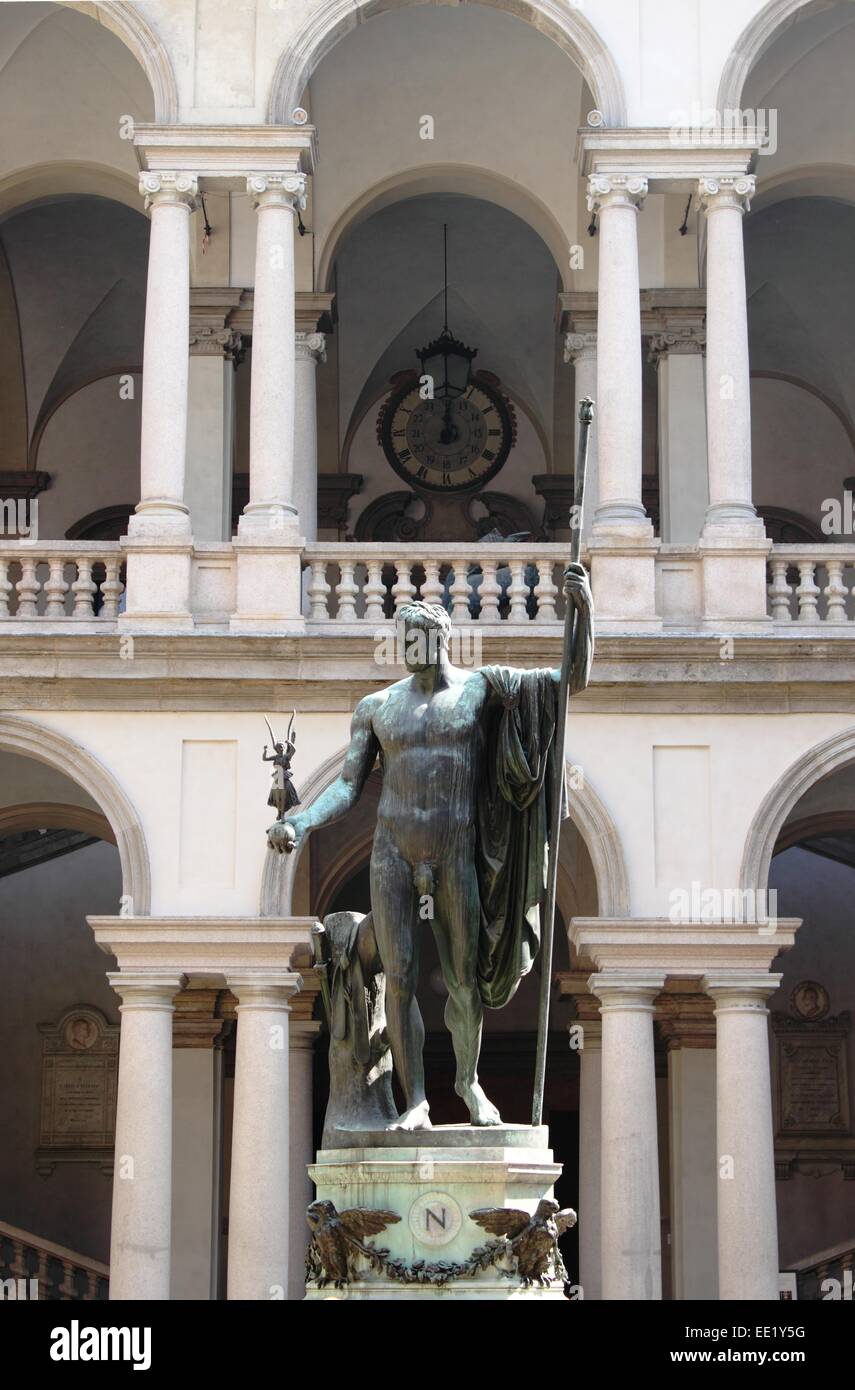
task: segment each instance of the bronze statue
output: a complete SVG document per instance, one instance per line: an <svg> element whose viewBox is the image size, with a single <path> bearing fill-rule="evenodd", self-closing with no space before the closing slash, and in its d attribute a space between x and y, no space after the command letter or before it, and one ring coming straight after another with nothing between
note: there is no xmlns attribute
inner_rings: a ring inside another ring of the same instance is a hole
<svg viewBox="0 0 855 1390"><path fill-rule="evenodd" d="M385 979L376 941L371 914L343 911L327 915L314 935L314 955L321 982L321 991L330 1033L329 1056L330 1085L324 1127L322 1147L336 1147L335 1130L381 1130L395 1121L397 1114L392 1091L392 1060L386 1028L385 1003Z"/></svg>
<svg viewBox="0 0 855 1390"><path fill-rule="evenodd" d="M274 752L269 757L266 743L263 752L263 761L274 763L271 788L267 804L277 810L277 821L283 821L286 813L294 807L300 804L300 799L293 782L291 763L296 747L296 732L294 728L296 711L293 711L286 735L285 744L276 740L269 722L265 720L272 740Z"/></svg>
<svg viewBox="0 0 855 1390"><path fill-rule="evenodd" d="M469 1213L471 1219L489 1233L507 1238L507 1254L515 1259L517 1272L526 1285L536 1282L547 1283L559 1272L564 1272L557 1242L560 1236L576 1224L576 1212L570 1208L560 1210L555 1199L545 1198L539 1202L534 1215L527 1211L515 1208L478 1209Z"/></svg>
<svg viewBox="0 0 855 1390"><path fill-rule="evenodd" d="M477 1126L501 1124L499 1113L480 1087L477 1071L484 1007L503 1007L532 966L538 948L549 822L548 791L554 780L551 755L557 722L560 671L488 666L478 671L455 668L449 658L450 619L444 608L416 601L400 609L407 677L361 700L353 716L350 747L340 776L310 807L288 820L278 820L268 831L269 844L279 851L290 851L313 829L332 823L353 807L379 755L384 774L372 851L370 875L373 928L386 979L387 1027L395 1069L405 1097L405 1109L391 1127L408 1130L430 1127L423 1066L424 1027L416 999L421 922L431 921L448 995L445 1014L456 1056L456 1089ZM569 691L582 690L587 683L593 652L592 600L586 571L579 563L565 570L565 595L578 614L569 659Z"/></svg>

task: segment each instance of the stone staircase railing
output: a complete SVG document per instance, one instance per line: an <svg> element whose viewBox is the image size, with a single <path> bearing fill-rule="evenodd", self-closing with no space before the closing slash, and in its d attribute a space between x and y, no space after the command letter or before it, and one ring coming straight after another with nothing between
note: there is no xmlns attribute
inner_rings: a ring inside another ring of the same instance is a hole
<svg viewBox="0 0 855 1390"><path fill-rule="evenodd" d="M853 1268L855 1264L855 1238L851 1238L828 1250L818 1253L789 1267L796 1273L798 1296L799 1301L840 1300L852 1301L855 1296Z"/></svg>
<svg viewBox="0 0 855 1390"><path fill-rule="evenodd" d="M0 1293L4 1299L15 1298L21 1300L99 1301L108 1299L109 1266L1 1221L0 1222Z"/></svg>

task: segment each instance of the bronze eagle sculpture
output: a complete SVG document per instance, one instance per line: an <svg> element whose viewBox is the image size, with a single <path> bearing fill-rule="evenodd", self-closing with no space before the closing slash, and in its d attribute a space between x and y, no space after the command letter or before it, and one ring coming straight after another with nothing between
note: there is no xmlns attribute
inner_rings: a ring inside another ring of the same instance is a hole
<svg viewBox="0 0 855 1390"><path fill-rule="evenodd" d="M318 1199L310 1204L306 1213L311 1235L309 1258L313 1255L320 1268L317 1281L320 1287L331 1283L338 1289L349 1283L349 1256L351 1252L363 1253L361 1238L378 1234L388 1226L400 1222L400 1217L392 1211L355 1208L339 1212L332 1201Z"/></svg>
<svg viewBox="0 0 855 1390"><path fill-rule="evenodd" d="M535 1214L516 1208L490 1208L471 1211L470 1218L489 1233L507 1238L509 1253L515 1257L519 1275L527 1285L536 1281L541 1282L550 1278L550 1261L558 1256L557 1242L559 1237L576 1223L576 1212L569 1208L561 1210L557 1202L549 1198L540 1199Z"/></svg>

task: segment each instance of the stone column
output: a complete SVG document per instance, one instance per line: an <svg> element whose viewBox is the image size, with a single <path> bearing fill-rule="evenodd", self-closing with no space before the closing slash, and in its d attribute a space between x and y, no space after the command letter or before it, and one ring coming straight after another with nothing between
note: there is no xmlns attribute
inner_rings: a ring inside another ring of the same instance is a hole
<svg viewBox="0 0 855 1390"><path fill-rule="evenodd" d="M778 1246L768 1029L765 999L779 987L782 975L721 970L707 974L701 984L715 1002L717 1050L716 1104L717 1122L719 1299L724 1300L778 1300Z"/></svg>
<svg viewBox="0 0 855 1390"><path fill-rule="evenodd" d="M573 429L574 451L578 443L578 424L580 403L586 396L597 402L597 332L567 332L564 343L564 360L574 366L574 418ZM589 436L585 497L582 532L584 545L588 542L599 499L597 447L598 413L595 409L594 421Z"/></svg>
<svg viewBox="0 0 855 1390"><path fill-rule="evenodd" d="M626 627L653 629L662 625L655 612L655 547L652 526L642 504L642 373L637 216L647 192L647 179L633 174L593 174L588 181L588 207L598 213L599 243L596 406L597 410L598 501L591 532L592 579L600 630L606 633Z"/></svg>
<svg viewBox="0 0 855 1390"><path fill-rule="evenodd" d="M147 173L140 174L140 191L151 216L144 341L140 455L140 500L129 523L129 536L185 537L190 535L189 514L184 499L188 396L188 378L190 215L197 203L198 181L194 175L182 173Z"/></svg>
<svg viewBox="0 0 855 1390"><path fill-rule="evenodd" d="M704 328L700 326L666 331L650 337L649 355L657 368L659 416L659 461L661 512L661 538L663 542L696 546L704 524L708 499L704 373Z"/></svg>
<svg viewBox="0 0 855 1390"><path fill-rule="evenodd" d="M628 527L649 536L651 528L642 504L642 374L637 215L647 193L647 179L628 175L593 175L588 183L588 207L598 213L599 237L597 379L596 400L598 417L599 501L594 526L597 531Z"/></svg>
<svg viewBox="0 0 855 1390"><path fill-rule="evenodd" d="M602 1238L601 1181L602 1157L601 1124L602 1114L602 1025L600 1021L585 1017L582 1022L584 1044L580 1052L579 1157L579 1252L580 1280L585 1300L598 1300L602 1298L602 1270L601 1266Z"/></svg>
<svg viewBox="0 0 855 1390"><path fill-rule="evenodd" d="M300 987L300 976L284 970L228 975L227 986L238 999L236 1058L229 1216L228 1299L261 1301L285 1299L288 1288L289 1210L289 999Z"/></svg>
<svg viewBox="0 0 855 1390"><path fill-rule="evenodd" d="M702 541L704 622L718 631L734 622L767 625L766 559L770 546L752 502L751 459L750 386L746 292L742 222L755 186L753 175L701 178L698 193L706 215L707 247L707 442L709 482L709 499Z"/></svg>
<svg viewBox="0 0 855 1390"><path fill-rule="evenodd" d="M664 973L608 970L591 976L588 989L601 1000L602 1032L602 1156L601 1183L602 1231L602 1297L606 1300L656 1300L661 1298L661 1244L658 1149L653 1024L653 1001L664 986Z"/></svg>
<svg viewBox="0 0 855 1390"><path fill-rule="evenodd" d="M295 396L295 333L294 212L306 204L306 176L300 173L252 175L247 180L247 191L253 199L257 214L250 421L250 498L240 522L240 534L288 530L297 535L300 527L294 496Z"/></svg>
<svg viewBox="0 0 855 1390"><path fill-rule="evenodd" d="M300 521L300 531L307 541L317 540L318 446L317 400L316 370L318 362L326 362L325 335L318 332L301 332L296 333L295 346L295 366L296 382L295 415L294 478L293 494Z"/></svg>
<svg viewBox="0 0 855 1390"><path fill-rule="evenodd" d="M758 520L752 503L751 468L750 384L745 272L742 223L755 187L754 176L730 177L700 179L699 199L706 215L707 245L707 416L709 495L706 526L758 530Z"/></svg>
<svg viewBox="0 0 855 1390"><path fill-rule="evenodd" d="M192 543L189 510L185 501L185 468L188 413L188 373L190 215L196 205L198 182L192 173L141 173L140 188L151 216L144 341L140 451L140 500L128 524L126 607L118 625L125 630L150 627L192 628L190 597Z"/></svg>
<svg viewBox="0 0 855 1390"><path fill-rule="evenodd" d="M297 172L251 175L246 182L257 211L257 226L251 372L249 500L238 524L236 610L230 622L231 631L282 635L303 632L300 522L295 495L294 459L295 441L295 340L294 213L306 203L306 175Z"/></svg>
<svg viewBox="0 0 855 1390"><path fill-rule="evenodd" d="M305 1292L304 1268L308 1237L306 1210L313 1197L313 1187L308 1174L308 1165L314 1161L313 1128L313 1069L314 1045L322 1024L309 1018L291 1019L289 1040L290 1052L289 1074L290 1098L290 1216L288 1300L302 1300Z"/></svg>
<svg viewBox="0 0 855 1390"><path fill-rule="evenodd" d="M702 994L675 992L663 996L659 1003L659 1027L668 1044L668 1089L669 1105L671 1242L673 1297L680 1301L718 1299L717 1194L717 1174L715 1134L715 1097L716 1075L715 1024L710 998Z"/></svg>
<svg viewBox="0 0 855 1390"><path fill-rule="evenodd" d="M172 1033L173 1059L173 1132L171 1300L207 1300L211 1297L212 1268L219 1235L215 1189L219 1163L219 1139L215 1123L220 1052L215 1047L223 1028L223 1020L214 1016L219 992L215 989L188 988L176 999Z"/></svg>
<svg viewBox="0 0 855 1390"><path fill-rule="evenodd" d="M242 359L242 335L227 322L229 312L239 304L241 290L220 290L203 287L191 291L190 349L188 409L187 473L185 495L190 511L193 534L195 542L218 542L231 540L231 520L234 422L235 363Z"/></svg>
<svg viewBox="0 0 855 1390"><path fill-rule="evenodd" d="M186 982L179 973L122 972L108 973L109 982L122 999L110 1256L110 1300L168 1300L170 1296L170 1253L172 1169L172 1034L173 999Z"/></svg>

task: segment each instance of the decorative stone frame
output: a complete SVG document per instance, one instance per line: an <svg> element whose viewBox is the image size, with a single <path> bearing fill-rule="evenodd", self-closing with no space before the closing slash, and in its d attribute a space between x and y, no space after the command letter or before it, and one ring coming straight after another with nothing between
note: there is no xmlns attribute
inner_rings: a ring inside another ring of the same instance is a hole
<svg viewBox="0 0 855 1390"><path fill-rule="evenodd" d="M148 916L151 909L151 873L149 853L140 819L131 801L107 768L80 744L51 728L14 715L0 715L0 748L45 764L71 778L97 802L110 826L120 856L124 895L131 900L134 916Z"/></svg>
<svg viewBox="0 0 855 1390"><path fill-rule="evenodd" d="M577 7L566 0L477 0L482 5L512 14L548 37L571 59L582 74L593 96L595 106L607 126L623 126L627 119L627 104L619 69L605 42ZM414 0L322 0L311 7L303 22L290 37L279 59L271 85L267 117L269 124L290 124L293 110L299 103L307 83L319 64L344 35L368 18L404 8ZM415 0L416 3L437 3L437 0ZM458 0L461 5L475 0Z"/></svg>
<svg viewBox="0 0 855 1390"><path fill-rule="evenodd" d="M779 834L789 814L800 799L814 784L834 771L855 761L855 728L850 728L829 738L805 752L785 772L767 793L756 812L747 833L740 871L740 890L759 890L767 887L771 861Z"/></svg>

